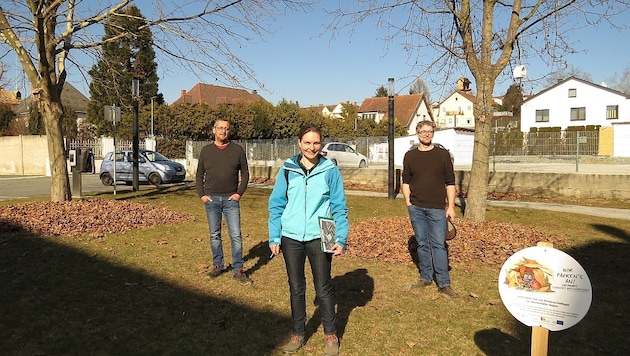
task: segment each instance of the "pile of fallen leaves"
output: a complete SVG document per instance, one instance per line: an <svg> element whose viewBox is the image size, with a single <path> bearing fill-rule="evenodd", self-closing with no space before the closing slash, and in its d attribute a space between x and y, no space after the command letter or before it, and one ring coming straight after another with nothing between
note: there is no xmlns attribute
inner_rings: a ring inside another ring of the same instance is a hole
<svg viewBox="0 0 630 356"><path fill-rule="evenodd" d="M474 222L461 219L457 219L454 223L457 229L457 235L454 239L447 242L450 264L469 265L473 262L481 262L487 264L503 264L508 257L522 249L533 246L542 241L549 242L558 248L563 245L563 240L559 237L542 232L532 228L512 223L490 222ZM365 258L371 258L389 262L406 262L417 261L416 244L412 227L407 217L391 217L389 218L376 218L351 225L348 237L348 254Z"/></svg>
<svg viewBox="0 0 630 356"><path fill-rule="evenodd" d="M76 200L58 203L50 202L31 202L9 206L0 207L0 233L19 231L41 236L73 236L88 235L99 238L112 233L123 233L132 229L150 227L188 221L193 219L190 215L176 212L166 208L147 204L141 204L128 201L94 199L92 200ZM552 242L556 247L562 246L562 239L531 228L512 223L486 222L474 222L458 219L454 222L457 229L457 237L448 242L449 260L451 264L468 265L473 262L480 262L488 264L501 264L510 256L521 249L535 245L540 241ZM351 225L348 240L348 254L363 258L375 259L386 262L404 262L417 261L415 240L408 217L393 217L389 218L376 218Z"/></svg>
<svg viewBox="0 0 630 356"><path fill-rule="evenodd" d="M21 231L40 236L78 236L88 234L94 237L103 237L107 234L116 233L122 233L137 228L150 227L192 220L191 216L153 205L136 203L127 201L95 199L93 200L75 200L64 202L31 202L9 206L0 207L0 234L4 232Z"/></svg>

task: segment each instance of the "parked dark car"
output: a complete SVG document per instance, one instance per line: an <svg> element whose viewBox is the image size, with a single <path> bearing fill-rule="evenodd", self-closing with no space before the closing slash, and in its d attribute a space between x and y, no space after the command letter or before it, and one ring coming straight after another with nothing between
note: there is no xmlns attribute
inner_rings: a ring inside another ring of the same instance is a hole
<svg viewBox="0 0 630 356"><path fill-rule="evenodd" d="M147 182L156 185L164 183L173 183L182 182L186 176L186 171L183 165L169 159L157 152L148 150L139 150L138 155L138 178L139 182ZM123 181L127 184L132 184L133 180L133 151L116 151L116 164L115 168L116 181ZM99 176L104 185L109 186L114 183L114 175L113 152L109 152L105 156L101 165Z"/></svg>

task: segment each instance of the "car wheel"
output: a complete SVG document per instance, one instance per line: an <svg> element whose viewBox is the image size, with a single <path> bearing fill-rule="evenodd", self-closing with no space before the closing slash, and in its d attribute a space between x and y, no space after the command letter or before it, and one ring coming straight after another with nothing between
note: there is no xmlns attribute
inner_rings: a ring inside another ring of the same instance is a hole
<svg viewBox="0 0 630 356"><path fill-rule="evenodd" d="M112 176L108 173L104 173L101 177L101 181L103 185L107 186L111 186L113 183L114 182Z"/></svg>
<svg viewBox="0 0 630 356"><path fill-rule="evenodd" d="M365 160L361 160L359 164L359 168L366 168L367 166L367 164Z"/></svg>
<svg viewBox="0 0 630 356"><path fill-rule="evenodd" d="M160 185L162 182L161 176L157 173L151 173L148 178L149 182L152 184L156 186Z"/></svg>
<svg viewBox="0 0 630 356"><path fill-rule="evenodd" d="M337 165L337 160L335 159L331 159L332 163L335 165Z"/></svg>

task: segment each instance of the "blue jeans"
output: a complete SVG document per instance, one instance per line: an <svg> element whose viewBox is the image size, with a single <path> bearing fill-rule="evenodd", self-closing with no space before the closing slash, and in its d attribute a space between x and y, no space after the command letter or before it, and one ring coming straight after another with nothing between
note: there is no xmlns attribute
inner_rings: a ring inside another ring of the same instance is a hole
<svg viewBox="0 0 630 356"><path fill-rule="evenodd" d="M208 221L213 259L213 264L225 268L221 232L222 215L224 214L231 242L232 266L235 274L243 267L241 225L240 220L240 201L230 200L228 196L214 196L210 196L212 202L205 202L205 207Z"/></svg>
<svg viewBox="0 0 630 356"><path fill-rule="evenodd" d="M332 254L322 252L320 239L302 242L282 236L281 243L282 253L284 257L289 283L292 320L292 331L294 335L304 336L306 320L306 287L305 266L306 256L308 258L313 278L314 288L316 293L325 334L337 334L335 304L335 294L331 279L331 270Z"/></svg>
<svg viewBox="0 0 630 356"><path fill-rule="evenodd" d="M446 220L445 210L438 209L423 208L413 205L407 207L410 219L418 246L417 250L418 254L421 279L430 283L435 278L436 284L441 288L451 285L448 269L448 257L445 242L446 229L447 225Z"/></svg>

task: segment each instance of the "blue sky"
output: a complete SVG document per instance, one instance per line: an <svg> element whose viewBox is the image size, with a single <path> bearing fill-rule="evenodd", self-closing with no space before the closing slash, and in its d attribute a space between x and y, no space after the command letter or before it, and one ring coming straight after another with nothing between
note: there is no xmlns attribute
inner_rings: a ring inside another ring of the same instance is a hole
<svg viewBox="0 0 630 356"><path fill-rule="evenodd" d="M248 90L255 90L274 105L281 100L297 101L302 107L321 104L328 105L346 101L360 103L366 98L373 96L380 85L387 86L388 77L395 77L395 91L400 94L407 94L414 75L408 61L407 53L393 44L386 44L382 39L382 31L373 27L369 24L361 25L351 37L348 33L343 33L334 38L324 31L323 25L328 23L321 11L307 13L293 13L278 19L274 26L278 31L273 37L238 50L237 54L249 64L256 74L259 81L264 83L268 91L255 87L244 88ZM571 35L571 40L576 42L577 54L565 57L570 64L589 74L594 82L599 84L630 66L630 51L625 46L630 30L621 31L601 26L574 31ZM168 104L179 98L181 90L189 90L198 82L221 85L212 78L199 78L184 71L161 72L158 68L160 79L159 88ZM543 83L533 80L549 74L549 68L534 59L526 64L528 76L522 83L525 93L534 93L544 88ZM468 73L461 73L445 81L440 87L427 82L432 102L442 100L454 89L457 76L465 76L475 83ZM503 95L512 81L509 75L499 76L494 95ZM87 85L78 73L71 73L68 80L80 90L87 94ZM145 16L152 17L143 9ZM18 71L9 71L9 76Z"/></svg>
<svg viewBox="0 0 630 356"><path fill-rule="evenodd" d="M264 83L270 92L257 88L245 88L249 90L257 89L260 95L275 105L281 100L297 101L302 107L321 104L328 105L346 101L360 103L366 98L374 96L377 88L383 84L386 88L388 77L395 77L395 91L400 94L407 94L413 79L406 52L392 44L388 46L383 42L381 31L367 24L361 25L352 37L347 33L331 39L330 33L323 33L325 21L320 10L308 14L296 13L279 19L275 26L279 30L274 37L244 49L240 52L256 73L259 80ZM630 51L620 44L627 42L630 30L621 31L603 26L573 31L571 38L579 52L566 58L570 64L589 74L594 82L599 84L630 66ZM193 76L179 75L174 79L160 81L160 89L164 94L167 102L172 102L179 97L181 89L191 89L199 80ZM543 63L525 63L529 78L522 81L524 91L535 93L545 87L536 79L549 74L549 69ZM461 73L440 88L428 83L432 101L442 100L454 89L457 77L461 75L469 77L469 73ZM495 89L495 95L503 95L512 82L511 76L501 76ZM213 84L214 77L204 83Z"/></svg>

